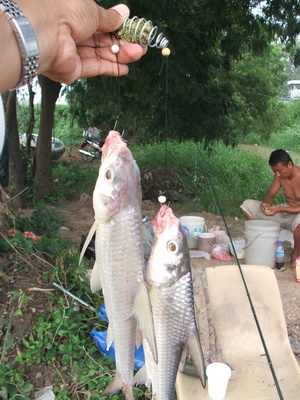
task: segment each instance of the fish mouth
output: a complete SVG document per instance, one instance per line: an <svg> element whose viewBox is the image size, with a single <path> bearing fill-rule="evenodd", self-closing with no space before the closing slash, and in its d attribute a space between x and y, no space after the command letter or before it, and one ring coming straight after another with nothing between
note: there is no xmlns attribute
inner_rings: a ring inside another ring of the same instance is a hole
<svg viewBox="0 0 300 400"><path fill-rule="evenodd" d="M152 221L153 228L156 235L158 235L165 231L165 230L177 225L179 226L179 220L174 214L172 210L169 206L163 204L155 217Z"/></svg>

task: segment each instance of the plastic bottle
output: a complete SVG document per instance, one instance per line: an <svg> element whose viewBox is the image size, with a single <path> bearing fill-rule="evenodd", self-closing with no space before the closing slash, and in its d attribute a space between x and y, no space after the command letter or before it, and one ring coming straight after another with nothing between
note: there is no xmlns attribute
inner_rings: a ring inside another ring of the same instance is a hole
<svg viewBox="0 0 300 400"><path fill-rule="evenodd" d="M300 258L299 256L296 260L296 280L299 284L300 282Z"/></svg>
<svg viewBox="0 0 300 400"><path fill-rule="evenodd" d="M153 244L154 232L152 225L147 216L143 216L142 219L143 225L143 229L144 249L144 255L148 255L151 253L151 249Z"/></svg>
<svg viewBox="0 0 300 400"><path fill-rule="evenodd" d="M280 269L284 267L284 249L282 243L282 241L278 241L276 246L275 257L275 264L277 269Z"/></svg>

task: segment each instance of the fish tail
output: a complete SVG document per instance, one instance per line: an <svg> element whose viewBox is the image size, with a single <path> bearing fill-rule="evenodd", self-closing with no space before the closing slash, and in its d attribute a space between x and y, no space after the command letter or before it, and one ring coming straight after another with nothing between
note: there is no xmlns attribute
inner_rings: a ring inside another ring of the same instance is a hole
<svg viewBox="0 0 300 400"><path fill-rule="evenodd" d="M189 353L192 358L193 364L196 371L201 381L203 388L206 388L205 365L204 360L203 353L199 339L199 336L197 332L196 332L189 338L188 343L188 347Z"/></svg>
<svg viewBox="0 0 300 400"><path fill-rule="evenodd" d="M125 395L125 399L128 400L134 400L133 391L132 385L123 385L123 391Z"/></svg>
<svg viewBox="0 0 300 400"><path fill-rule="evenodd" d="M144 384L145 385L149 388L151 386L151 382L147 372L146 364L144 364L137 372L134 377L133 385L140 385Z"/></svg>
<svg viewBox="0 0 300 400"><path fill-rule="evenodd" d="M126 400L134 400L133 394L133 390L132 385L127 384L123 383L121 378L119 374L117 372L113 380L105 389L102 393L101 396L110 396L116 393L121 390L123 390L125 397Z"/></svg>

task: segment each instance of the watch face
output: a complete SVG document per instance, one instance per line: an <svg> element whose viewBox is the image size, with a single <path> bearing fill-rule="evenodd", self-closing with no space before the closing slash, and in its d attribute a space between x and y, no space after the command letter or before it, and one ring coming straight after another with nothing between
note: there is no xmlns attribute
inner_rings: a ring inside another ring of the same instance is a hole
<svg viewBox="0 0 300 400"><path fill-rule="evenodd" d="M20 44L24 53L25 58L37 57L39 54L39 48L36 37L35 33L29 21L26 17L20 17L16 20L17 27L17 31L19 34L19 38L17 34L17 38L22 42Z"/></svg>

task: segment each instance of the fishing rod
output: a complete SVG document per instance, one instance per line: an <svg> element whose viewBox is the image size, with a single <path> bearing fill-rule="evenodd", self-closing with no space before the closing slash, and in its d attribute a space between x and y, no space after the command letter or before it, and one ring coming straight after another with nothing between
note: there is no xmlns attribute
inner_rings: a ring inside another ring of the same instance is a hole
<svg viewBox="0 0 300 400"><path fill-rule="evenodd" d="M248 299L250 306L258 331L264 350L265 354L261 354L266 356L268 363L280 400L284 400L278 380L275 372L269 352L264 337L253 303L251 297L239 260L237 256L236 252L228 226L221 206L216 192L214 187L212 183L209 178L207 170L203 160L199 146L198 142L197 144L196 144L205 177L211 189L215 203L219 211L225 226L227 233L228 234L235 258L236 258L238 267L243 283Z"/></svg>
<svg viewBox="0 0 300 400"><path fill-rule="evenodd" d="M100 311L98 310L81 299L72 293L71 292L60 285L54 282L53 285L57 288L64 292L66 294L74 299L86 307L90 309L90 310L98 313Z"/></svg>

